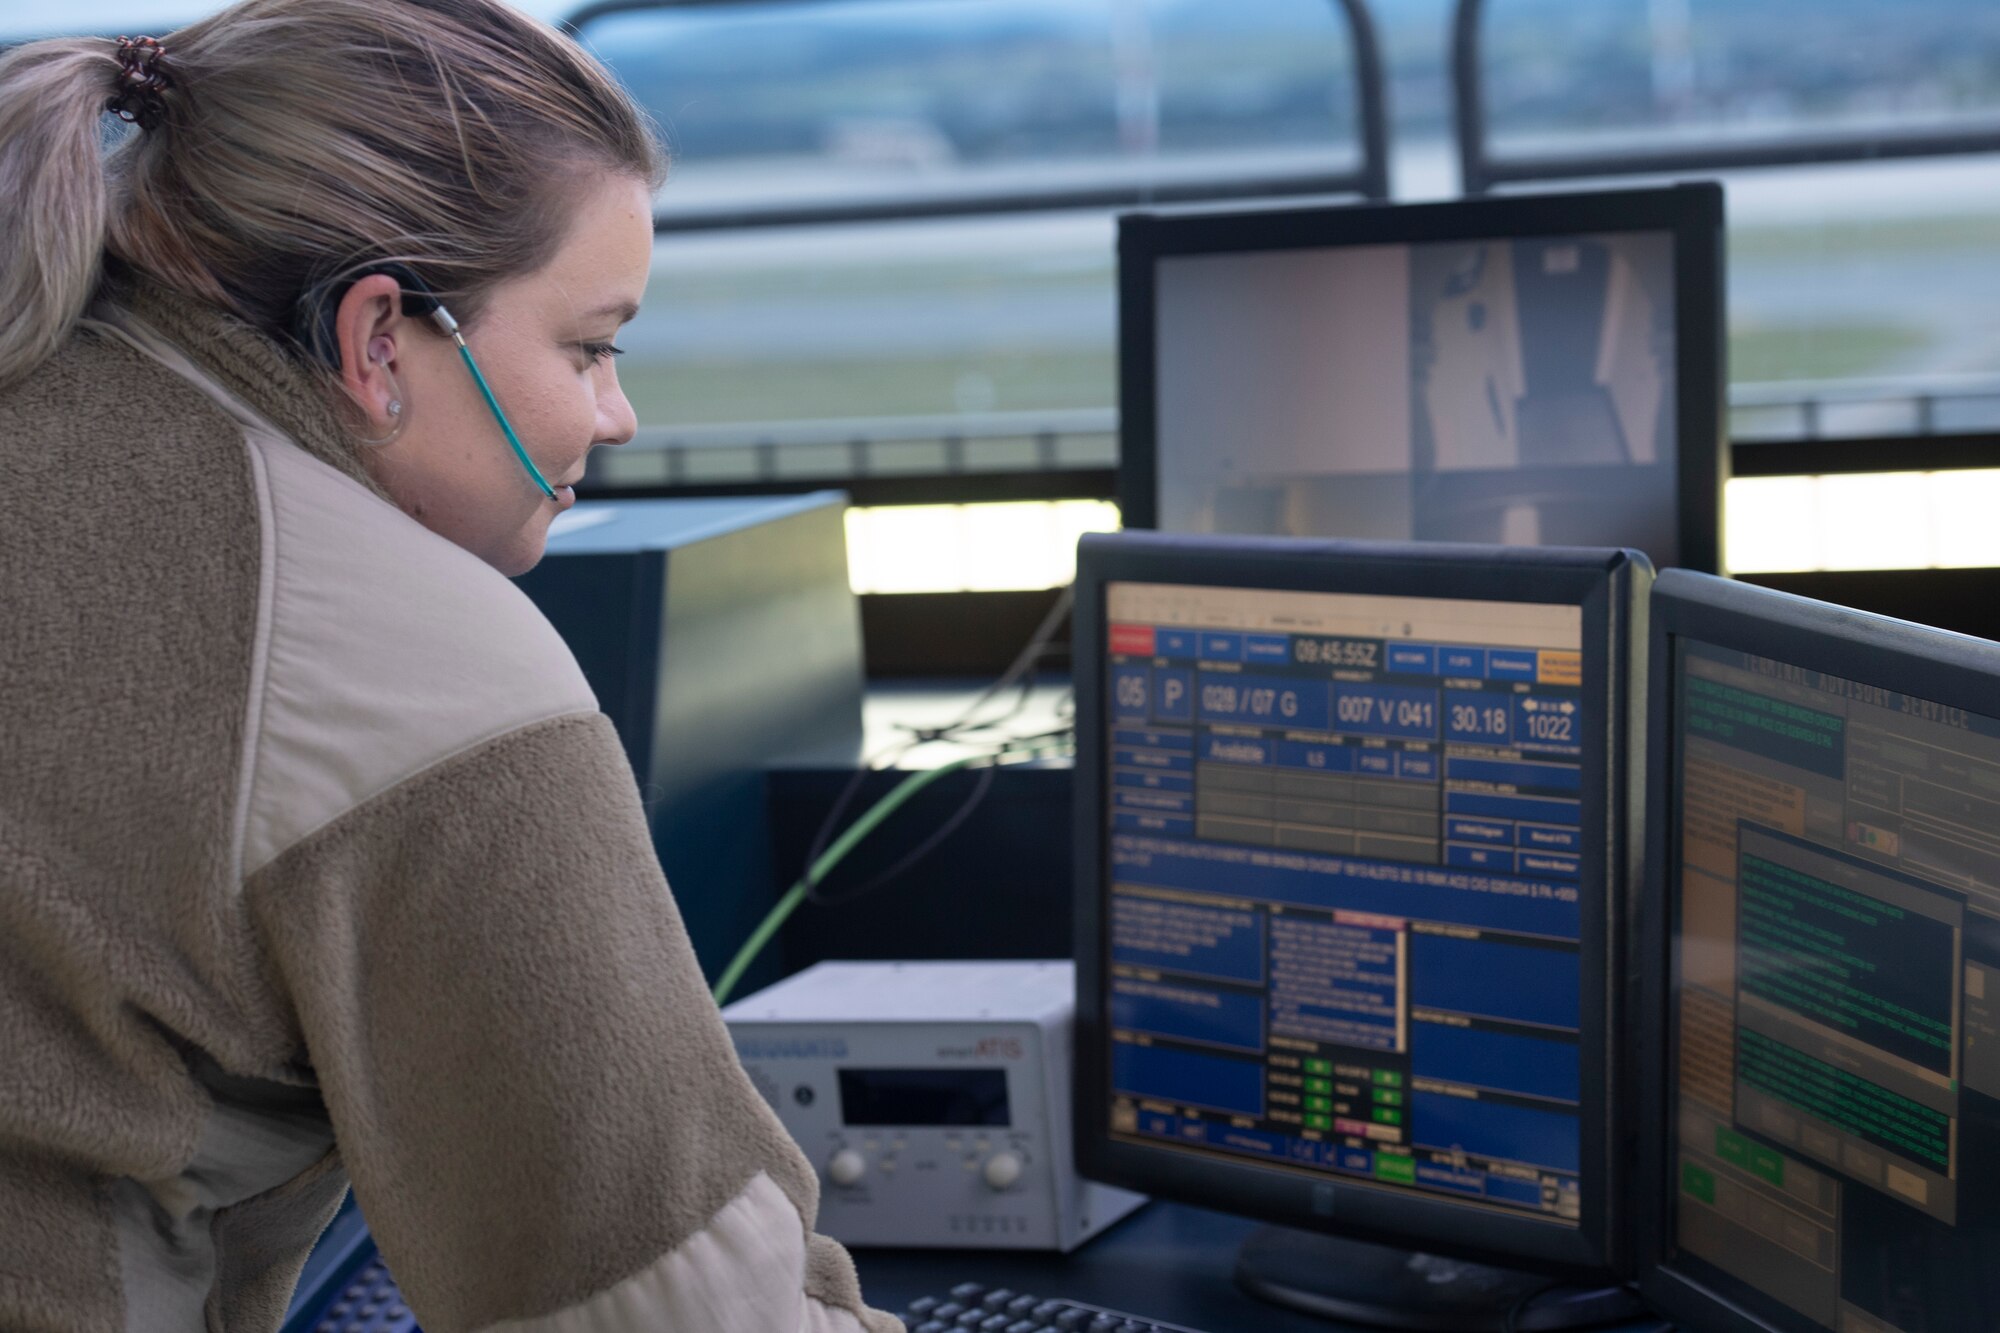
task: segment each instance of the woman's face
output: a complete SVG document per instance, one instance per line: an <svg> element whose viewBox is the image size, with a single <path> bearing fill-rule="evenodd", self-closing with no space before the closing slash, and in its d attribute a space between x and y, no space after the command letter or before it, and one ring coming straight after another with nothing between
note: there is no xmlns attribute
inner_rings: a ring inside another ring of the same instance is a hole
<svg viewBox="0 0 2000 1333"><path fill-rule="evenodd" d="M394 278L374 274L357 283L343 299L338 322L346 387L368 416L370 434L383 435L400 420L401 430L392 443L362 449L368 471L406 513L511 577L540 560L552 516L572 506L592 446L627 442L636 430L635 416L617 381L613 345L616 333L635 314L646 285L652 251L652 217L648 187L631 177L601 173L578 191L568 233L546 266L496 287L476 322L462 328L468 346L525 449L558 495L551 503L522 467L452 342L426 320L401 316ZM388 413L391 400L402 402L400 417Z"/></svg>

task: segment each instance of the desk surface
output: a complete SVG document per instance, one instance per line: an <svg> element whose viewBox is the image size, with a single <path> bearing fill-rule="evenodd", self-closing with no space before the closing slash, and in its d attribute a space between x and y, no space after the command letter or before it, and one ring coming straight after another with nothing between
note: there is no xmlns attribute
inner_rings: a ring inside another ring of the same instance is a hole
<svg viewBox="0 0 2000 1333"><path fill-rule="evenodd" d="M1246 1219L1178 1204L1155 1202L1145 1206L1071 1255L997 1250L853 1250L865 1296L873 1307L899 1312L917 1297L942 1294L964 1280L1046 1297L1059 1297L1177 1324L1206 1333L1375 1333L1289 1311L1253 1300L1235 1287L1232 1274L1238 1248L1260 1225ZM309 1260L285 1326L286 1333L302 1333L351 1269L374 1255L373 1243L350 1196ZM1608 1333L1655 1333L1665 1327L1655 1321L1641 1321Z"/></svg>
<svg viewBox="0 0 2000 1333"><path fill-rule="evenodd" d="M867 1301L876 1308L898 1311L917 1296L942 1294L958 1282L973 1281L1046 1297L1060 1297L1186 1326L1204 1333L1363 1333L1355 1326L1323 1320L1269 1305L1245 1295L1234 1285L1233 1272L1238 1247L1261 1225L1250 1220L1182 1205L1154 1201L1070 1255L1003 1251L855 1249L854 1254ZM1662 1328L1655 1320L1623 1326L1635 1333Z"/></svg>

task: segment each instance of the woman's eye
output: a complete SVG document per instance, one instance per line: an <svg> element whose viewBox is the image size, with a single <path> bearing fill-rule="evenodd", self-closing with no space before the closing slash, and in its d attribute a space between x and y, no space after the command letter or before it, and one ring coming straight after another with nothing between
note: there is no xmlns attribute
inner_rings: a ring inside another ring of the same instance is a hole
<svg viewBox="0 0 2000 1333"><path fill-rule="evenodd" d="M583 349L593 360L606 361L623 354L625 349L608 342L586 342L581 345Z"/></svg>

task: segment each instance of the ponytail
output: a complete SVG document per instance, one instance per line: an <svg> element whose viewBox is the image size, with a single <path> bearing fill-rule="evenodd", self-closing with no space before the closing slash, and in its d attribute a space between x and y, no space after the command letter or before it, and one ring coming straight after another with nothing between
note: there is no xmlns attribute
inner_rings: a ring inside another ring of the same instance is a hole
<svg viewBox="0 0 2000 1333"><path fill-rule="evenodd" d="M101 39L67 39L24 44L0 58L0 389L22 381L57 350L89 303L99 282L109 219L109 188L104 160L105 108L120 69L111 42Z"/></svg>

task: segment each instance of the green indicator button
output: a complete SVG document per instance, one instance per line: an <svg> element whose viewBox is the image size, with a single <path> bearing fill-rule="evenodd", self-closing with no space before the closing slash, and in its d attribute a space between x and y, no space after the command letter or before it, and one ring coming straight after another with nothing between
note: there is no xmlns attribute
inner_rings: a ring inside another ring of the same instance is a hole
<svg viewBox="0 0 2000 1333"><path fill-rule="evenodd" d="M1402 1087L1404 1080L1403 1076L1399 1071L1389 1070L1375 1070L1373 1074L1373 1081L1377 1086L1396 1087Z"/></svg>
<svg viewBox="0 0 2000 1333"><path fill-rule="evenodd" d="M1307 1092L1322 1095L1330 1095L1333 1089L1332 1083L1329 1078L1306 1078L1304 1086Z"/></svg>
<svg viewBox="0 0 2000 1333"><path fill-rule="evenodd" d="M1704 1203L1713 1205L1715 1201L1715 1179L1712 1173L1693 1163L1683 1163L1682 1172L1682 1185L1683 1191Z"/></svg>
<svg viewBox="0 0 2000 1333"><path fill-rule="evenodd" d="M1304 1118L1304 1122L1307 1128L1322 1131L1330 1131L1332 1127L1332 1116L1318 1114L1307 1114Z"/></svg>
<svg viewBox="0 0 2000 1333"><path fill-rule="evenodd" d="M1313 1058L1308 1058L1304 1063L1307 1073L1322 1076L1330 1076L1332 1072L1332 1065L1330 1060Z"/></svg>
<svg viewBox="0 0 2000 1333"><path fill-rule="evenodd" d="M1375 1088L1373 1092L1373 1100L1379 1104L1389 1106L1401 1106L1405 1104L1405 1095L1402 1091L1386 1088Z"/></svg>
<svg viewBox="0 0 2000 1333"><path fill-rule="evenodd" d="M1332 1112L1332 1104L1330 1098L1319 1096L1309 1096L1304 1099L1306 1109L1313 1112L1328 1113Z"/></svg>
<svg viewBox="0 0 2000 1333"><path fill-rule="evenodd" d="M1747 1170L1750 1166L1751 1145L1746 1139L1725 1128L1717 1127L1715 1148L1717 1155L1727 1162Z"/></svg>
<svg viewBox="0 0 2000 1333"><path fill-rule="evenodd" d="M1413 1158L1378 1153L1375 1159L1375 1175L1378 1179L1394 1183L1407 1184L1415 1184L1415 1162Z"/></svg>
<svg viewBox="0 0 2000 1333"><path fill-rule="evenodd" d="M1773 1151L1752 1145L1748 1169L1754 1174L1776 1185L1782 1186L1784 1182L1784 1159Z"/></svg>
<svg viewBox="0 0 2000 1333"><path fill-rule="evenodd" d="M1403 1121L1403 1112L1398 1109L1388 1107L1378 1106L1373 1109L1372 1116L1374 1122L1389 1125L1400 1125Z"/></svg>

